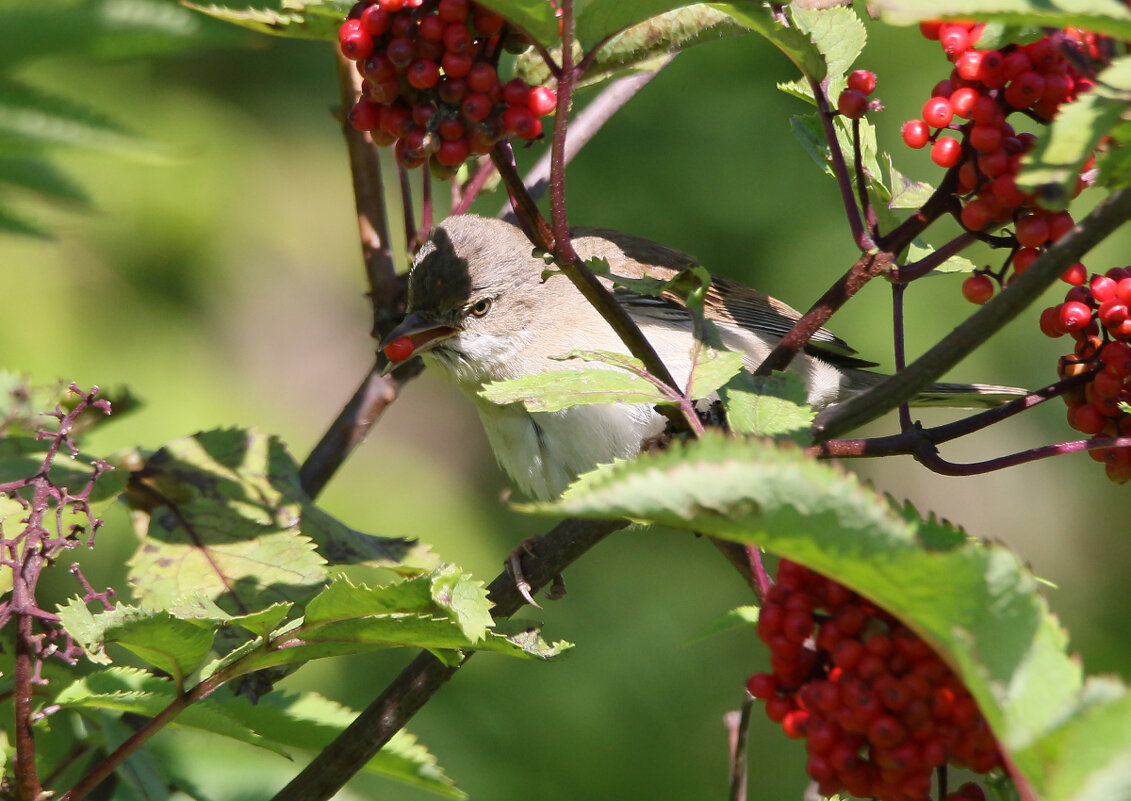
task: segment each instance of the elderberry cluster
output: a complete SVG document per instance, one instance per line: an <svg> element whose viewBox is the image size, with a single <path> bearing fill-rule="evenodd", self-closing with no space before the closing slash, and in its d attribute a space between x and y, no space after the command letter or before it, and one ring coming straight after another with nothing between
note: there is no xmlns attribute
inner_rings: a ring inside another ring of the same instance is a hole
<svg viewBox="0 0 1131 801"><path fill-rule="evenodd" d="M468 0L365 0L356 4L339 30L340 51L355 63L364 80L362 94L348 115L356 129L368 131L379 146L393 145L397 162L410 169L427 163L437 177L449 178L470 155L488 153L501 138L514 136L531 141L542 134L541 118L555 109L556 93L546 86L532 87L518 77L504 84L497 75L498 60L506 45L519 39L509 30L503 17Z"/></svg>
<svg viewBox="0 0 1131 801"><path fill-rule="evenodd" d="M1131 268L1113 268L1103 275L1088 275L1084 264L1075 264L1061 277L1073 287L1066 293L1064 302L1047 308L1041 313L1040 324L1042 332L1051 337L1071 336L1076 342L1073 352L1061 358L1058 371L1062 378L1088 373L1091 377L1086 383L1063 396L1068 407L1068 423L1075 429L1094 437L1131 436L1131 414L1124 410L1131 399ZM1093 449L1088 452L1094 459L1104 464L1109 478L1119 484L1131 480L1131 447Z"/></svg>
<svg viewBox="0 0 1131 801"><path fill-rule="evenodd" d="M756 630L771 650L771 672L752 675L746 685L751 695L764 700L767 716L781 724L788 737L807 739L808 771L824 797L843 792L880 801L928 801L934 769L950 764L984 774L1002 765L998 745L971 695L929 645L894 617L837 582L783 558L780 562L777 581L764 600ZM969 785L946 797L948 801L972 801L983 797L977 785Z"/></svg>
<svg viewBox="0 0 1131 801"><path fill-rule="evenodd" d="M1096 37L1073 28L1052 32L1026 45L1010 44L999 49L975 50L984 26L971 22L925 22L919 27L925 38L938 41L954 66L949 77L937 84L922 109L922 118L908 121L902 128L903 141L911 148L931 147L931 158L938 166L957 169L957 193L962 202L961 223L971 231L992 230L1013 222L1017 247L999 272L981 271L969 277L962 288L966 299L984 304L999 286L1025 270L1045 248L1073 227L1072 216L1066 212L1050 213L1038 207L1034 195L1019 190L1015 180L1023 155L1032 149L1038 138L1032 133L1017 131L1007 118L1014 113L1041 124L1050 122L1061 107L1096 85L1090 76L1093 65L1103 56ZM1078 193L1085 185L1081 179L1074 190Z"/></svg>

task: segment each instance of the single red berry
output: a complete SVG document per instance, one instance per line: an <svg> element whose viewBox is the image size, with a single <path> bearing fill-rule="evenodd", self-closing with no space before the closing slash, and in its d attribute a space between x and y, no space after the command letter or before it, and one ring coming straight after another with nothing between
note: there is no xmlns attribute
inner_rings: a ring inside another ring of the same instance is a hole
<svg viewBox="0 0 1131 801"><path fill-rule="evenodd" d="M926 145L929 139L930 132L929 127L923 120L916 119L907 121L902 127L901 131L903 139L906 145L914 149L920 149Z"/></svg>
<svg viewBox="0 0 1131 801"><path fill-rule="evenodd" d="M963 295L969 302L980 305L985 303L993 296L994 290L994 285L992 279L985 275L971 275L963 282L962 289Z"/></svg>
<svg viewBox="0 0 1131 801"><path fill-rule="evenodd" d="M1051 338L1058 338L1066 333L1060 324L1059 306L1052 306L1044 309L1041 314L1039 320L1039 327L1042 333Z"/></svg>
<svg viewBox="0 0 1131 801"><path fill-rule="evenodd" d="M752 674L747 681L746 686L747 691L755 698L766 700L776 696L778 689L778 681L772 674L764 673Z"/></svg>
<svg viewBox="0 0 1131 801"><path fill-rule="evenodd" d="M983 55L979 65L979 72L976 79L990 89L997 89L1003 87L1007 80L1004 69L1004 58L1000 52L996 50L982 51Z"/></svg>
<svg viewBox="0 0 1131 801"><path fill-rule="evenodd" d="M968 202L963 206L960 216L964 226L971 231L979 231L985 228L995 220L1000 210L992 195L983 195Z"/></svg>
<svg viewBox="0 0 1131 801"><path fill-rule="evenodd" d="M954 113L948 99L940 97L933 97L924 104L922 111L922 115L925 122L933 128L942 128L948 125L952 120Z"/></svg>
<svg viewBox="0 0 1131 801"><path fill-rule="evenodd" d="M557 97L554 90L546 86L536 86L531 88L529 97L528 106L535 116L542 117L547 115L554 111L556 107Z"/></svg>
<svg viewBox="0 0 1131 801"><path fill-rule="evenodd" d="M363 26L372 36L377 37L384 35L389 30L390 22L390 17L389 13L378 5L374 4L366 8L362 13L360 18Z"/></svg>
<svg viewBox="0 0 1131 801"><path fill-rule="evenodd" d="M444 28L443 41L444 45L448 51L456 53L471 53L474 49L474 41L470 31L463 23L450 23Z"/></svg>
<svg viewBox="0 0 1131 801"><path fill-rule="evenodd" d="M491 37L501 32L506 22L503 17L481 6L475 6L473 13L473 23L476 30L479 34L485 37Z"/></svg>
<svg viewBox="0 0 1131 801"><path fill-rule="evenodd" d="M456 140L464 138L466 130L464 123L460 119L454 118L445 118L440 120L437 126L437 131L443 140Z"/></svg>
<svg viewBox="0 0 1131 801"><path fill-rule="evenodd" d="M1017 207L1026 201L1028 196L1017 187L1015 177L1007 172L995 178L991 187L991 192L1005 210Z"/></svg>
<svg viewBox="0 0 1131 801"><path fill-rule="evenodd" d="M1017 109L1024 109L1028 108L1039 99L1044 90L1044 79L1038 72L1030 71L1024 73L1013 80L1007 87L1005 91L1005 99L1010 106Z"/></svg>
<svg viewBox="0 0 1131 801"><path fill-rule="evenodd" d="M408 37L413 27L414 23L413 15L409 14L391 14L390 21L389 35L392 37Z"/></svg>
<svg viewBox="0 0 1131 801"><path fill-rule="evenodd" d="M793 739L799 739L806 736L810 713L804 710L793 710L785 715L782 721L784 734Z"/></svg>
<svg viewBox="0 0 1131 801"><path fill-rule="evenodd" d="M1044 72L1052 68L1061 59L1056 46L1049 37L1046 36L1023 47L1033 65L1034 69Z"/></svg>
<svg viewBox="0 0 1131 801"><path fill-rule="evenodd" d="M947 55L954 57L966 51L970 44L968 30L962 24L944 24L939 33L939 41Z"/></svg>
<svg viewBox="0 0 1131 801"><path fill-rule="evenodd" d="M497 75L495 67L487 61L476 61L470 68L469 72L466 75L469 88L474 92L488 93L497 81Z"/></svg>
<svg viewBox="0 0 1131 801"><path fill-rule="evenodd" d="M437 87L436 92L439 99L450 106L459 106L466 95L468 90L467 84L464 79L447 76L442 78Z"/></svg>
<svg viewBox="0 0 1131 801"><path fill-rule="evenodd" d="M437 105L429 101L424 101L413 106L412 111L412 120L415 125L422 128L426 128L437 111Z"/></svg>
<svg viewBox="0 0 1131 801"><path fill-rule="evenodd" d="M411 128L413 123L411 110L400 102L392 105L386 106L382 114L381 127L386 133L399 139L405 136Z"/></svg>
<svg viewBox="0 0 1131 801"><path fill-rule="evenodd" d="M367 58L373 50L374 44L372 35L364 28L360 19L346 20L339 29L339 43L341 52L346 58L356 61L361 61Z"/></svg>
<svg viewBox="0 0 1131 801"><path fill-rule="evenodd" d="M391 14L400 11L405 5L405 0L378 0L379 5L385 10Z"/></svg>
<svg viewBox="0 0 1131 801"><path fill-rule="evenodd" d="M984 125L976 124L969 129L968 138L972 147L979 151L987 152L995 150L1001 146L1002 140L1002 128L991 125Z"/></svg>
<svg viewBox="0 0 1131 801"><path fill-rule="evenodd" d="M981 96L976 89L968 87L964 87L955 90L951 95L949 99L949 103L955 115L964 118L970 118L974 104Z"/></svg>
<svg viewBox="0 0 1131 801"><path fill-rule="evenodd" d="M464 53L458 53L446 50L441 57L441 65L446 76L455 79L469 77L472 70L478 65L485 62L476 62L471 55Z"/></svg>
<svg viewBox="0 0 1131 801"><path fill-rule="evenodd" d="M1048 218L1049 228L1049 242L1057 242L1073 228L1075 224L1072 216L1067 210L1055 213Z"/></svg>
<svg viewBox="0 0 1131 801"><path fill-rule="evenodd" d="M955 67L960 77L966 80L974 81L980 80L981 63L985 55L983 51L975 50L968 50L960 54L955 61Z"/></svg>
<svg viewBox="0 0 1131 801"><path fill-rule="evenodd" d="M454 23L463 23L469 15L469 4L468 0L440 0L438 11L439 15L445 22Z"/></svg>
<svg viewBox="0 0 1131 801"><path fill-rule="evenodd" d="M1031 214L1017 220L1016 227L1016 238L1023 247L1030 248L1039 248L1047 242L1049 237L1049 226L1047 220L1042 216Z"/></svg>
<svg viewBox="0 0 1131 801"><path fill-rule="evenodd" d="M938 137L932 146L931 153L931 158L937 165L946 168L954 167L958 162L961 155L961 145L958 140L948 136Z"/></svg>
<svg viewBox="0 0 1131 801"><path fill-rule="evenodd" d="M503 100L508 106L515 107L527 107L529 103L530 86L520 78L514 78L506 83L503 87Z"/></svg>
<svg viewBox="0 0 1131 801"><path fill-rule="evenodd" d="M1074 286L1081 286L1087 281L1088 271L1083 263L1077 262L1069 267L1061 276L1061 280Z"/></svg>
<svg viewBox="0 0 1131 801"><path fill-rule="evenodd" d="M1060 307L1061 326L1068 332L1079 331L1086 327L1092 318L1092 311L1090 307L1079 301L1067 301Z"/></svg>
<svg viewBox="0 0 1131 801"><path fill-rule="evenodd" d="M919 23L920 32L927 40L938 41L943 23L943 21L924 21Z"/></svg>
<svg viewBox="0 0 1131 801"><path fill-rule="evenodd" d="M375 102L382 104L389 104L396 100L400 94L400 85L397 79L394 77L378 83L366 83L366 96Z"/></svg>
<svg viewBox="0 0 1131 801"><path fill-rule="evenodd" d="M450 167L457 167L463 163L467 158L469 154L469 147L467 141L461 137L457 139L446 139L442 141L434 156L440 164Z"/></svg>
<svg viewBox="0 0 1131 801"><path fill-rule="evenodd" d="M1003 65L1003 73L1007 80L1014 80L1023 74L1032 70L1032 63L1027 55L1021 50L1017 50L1004 58Z"/></svg>
<svg viewBox="0 0 1131 801"><path fill-rule="evenodd" d="M396 37L389 41L385 52L389 60L397 70L402 70L407 68L416 57L416 45L412 40L406 37Z"/></svg>
<svg viewBox="0 0 1131 801"><path fill-rule="evenodd" d="M418 35L420 39L435 42L442 42L446 23L438 14L430 14L423 17L420 21L418 27Z"/></svg>
<svg viewBox="0 0 1131 801"><path fill-rule="evenodd" d="M1097 311L1097 317L1100 323L1106 328L1110 330L1118 329L1129 319L1129 313L1128 306L1117 299L1118 298L1114 298L1101 304Z"/></svg>
<svg viewBox="0 0 1131 801"><path fill-rule="evenodd" d="M979 152L977 155L977 162L979 170L986 176L991 178L995 178L1007 172L1010 166L1010 157L1002 147L995 150L987 152Z"/></svg>
<svg viewBox="0 0 1131 801"><path fill-rule="evenodd" d="M868 70L855 70L849 74L847 81L848 88L861 92L866 95L870 95L875 90L877 82L876 75L872 72Z"/></svg>
<svg viewBox="0 0 1131 801"><path fill-rule="evenodd" d="M955 88L950 80L946 79L937 83L933 88L931 94L932 97L940 97L949 98Z"/></svg>
<svg viewBox="0 0 1131 801"><path fill-rule="evenodd" d="M837 109L840 114L850 119L859 119L866 113L868 106L868 98L864 93L854 89L844 89L838 97Z"/></svg>
<svg viewBox="0 0 1131 801"><path fill-rule="evenodd" d="M1041 252L1034 248L1022 248L1015 253L1013 257L1012 264L1015 274L1019 275L1026 271L1039 256Z"/></svg>
<svg viewBox="0 0 1131 801"><path fill-rule="evenodd" d="M408 336L402 336L394 340L384 347L384 351L387 358L392 362L397 363L405 361L412 356L415 349L413 341Z"/></svg>
<svg viewBox="0 0 1131 801"><path fill-rule="evenodd" d="M382 51L374 54L361 63L361 70L364 77L372 83L378 84L395 77L396 70L392 63Z"/></svg>
<svg viewBox="0 0 1131 801"><path fill-rule="evenodd" d="M461 107L461 111L466 120L473 122L478 122L486 119L491 113L493 106L489 97L485 94L476 92L472 92L467 95L462 102Z"/></svg>
<svg viewBox="0 0 1131 801"><path fill-rule="evenodd" d="M363 131L372 131L380 127L382 106L367 99L363 98L357 101L349 112L349 121L355 129Z"/></svg>
<svg viewBox="0 0 1131 801"><path fill-rule="evenodd" d="M438 83L440 76L440 67L433 61L425 59L415 59L407 69L407 79L410 85L420 90L429 89Z"/></svg>
<svg viewBox="0 0 1131 801"><path fill-rule="evenodd" d="M1092 404L1082 404L1070 414L1069 425L1085 434L1094 435L1098 434L1105 428L1107 421L1106 416Z"/></svg>

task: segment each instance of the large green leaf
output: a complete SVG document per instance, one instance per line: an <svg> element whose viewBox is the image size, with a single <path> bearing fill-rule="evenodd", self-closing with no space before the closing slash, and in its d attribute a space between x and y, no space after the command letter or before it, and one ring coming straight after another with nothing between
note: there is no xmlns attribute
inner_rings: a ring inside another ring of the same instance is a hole
<svg viewBox="0 0 1131 801"><path fill-rule="evenodd" d="M196 3L185 0L184 5L215 18L262 33L288 37L337 41L337 31L354 3L343 0L279 0L259 5L232 5L224 3Z"/></svg>
<svg viewBox="0 0 1131 801"><path fill-rule="evenodd" d="M1037 582L1017 557L1002 546L969 541L945 521L917 516L909 507L899 507L830 465L813 461L794 448L778 448L760 440L745 441L709 435L696 442L607 467L582 476L558 501L521 507L537 513L606 519L625 518L687 529L764 548L829 575L884 607L924 637L962 676L1013 762L1041 794L1047 774L1066 768L1040 744L1080 704L1081 668L1066 653L1066 638L1037 592ZM1116 748L1125 758L1130 752L1122 741Z"/></svg>
<svg viewBox="0 0 1131 801"><path fill-rule="evenodd" d="M1018 26L1032 25L1051 28L1078 27L1124 40L1131 39L1131 9L1117 0L877 0L870 6L880 10L885 21L895 24L912 24L926 19L953 18L975 18L982 22L997 22Z"/></svg>
<svg viewBox="0 0 1131 801"><path fill-rule="evenodd" d="M729 3L711 3L710 5L731 15L742 24L764 36L786 56L798 69L802 75L820 82L826 77L827 71L824 57L807 34L792 25L787 26L777 19L766 4L747 2L733 2Z"/></svg>
<svg viewBox="0 0 1131 801"><path fill-rule="evenodd" d="M775 438L786 438L803 445L809 444L811 438L809 432L815 413L807 402L807 389L799 375L792 372L779 372L769 376L754 376L745 371L740 371L719 391L726 414L728 426L733 432Z"/></svg>
<svg viewBox="0 0 1131 801"><path fill-rule="evenodd" d="M644 377L646 371L641 361L625 355L606 351L574 351L563 358L597 362L607 365L612 369L600 368L555 370L487 384L480 392L481 396L493 403L503 405L520 401L528 411L551 412L578 405L621 403L645 403L649 404L672 403L673 399L651 380Z"/></svg>
<svg viewBox="0 0 1131 801"><path fill-rule="evenodd" d="M130 580L144 607L165 608L186 597L208 597L231 615L249 614L277 602L300 601L313 595L326 581L326 564L360 564L416 572L434 559L406 539L376 537L352 530L318 509L300 487L297 465L277 438L234 429L205 432L172 442L145 459L127 494L142 541L130 564Z"/></svg>

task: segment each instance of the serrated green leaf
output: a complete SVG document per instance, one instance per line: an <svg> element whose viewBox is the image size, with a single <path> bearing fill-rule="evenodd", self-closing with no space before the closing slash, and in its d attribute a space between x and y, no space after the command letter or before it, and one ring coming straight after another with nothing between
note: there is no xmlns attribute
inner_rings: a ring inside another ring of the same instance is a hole
<svg viewBox="0 0 1131 801"><path fill-rule="evenodd" d="M1063 104L1057 116L1047 130L1038 138L1035 148L1023 157L1022 168L1017 177L1017 186L1026 191L1041 190L1041 198L1052 198L1048 186L1053 185L1060 188L1056 195L1063 199L1061 205L1066 205L1073 192L1083 164L1092 154L1098 141L1122 120L1131 102L1131 56L1125 56L1114 61L1097 76L1097 85L1070 103Z"/></svg>
<svg viewBox="0 0 1131 801"><path fill-rule="evenodd" d="M578 405L620 403L641 403L654 404L675 402L654 383L643 377L645 370L642 363L630 357L603 351L574 351L562 358L595 361L625 369L598 368L557 370L486 384L479 394L490 402L503 405L520 401L529 411L552 412Z"/></svg>
<svg viewBox="0 0 1131 801"><path fill-rule="evenodd" d="M965 257L955 254L926 274L928 276L973 272L976 268L975 264ZM905 264L913 264L934 252L935 248L917 237L909 244L905 260Z"/></svg>
<svg viewBox="0 0 1131 801"><path fill-rule="evenodd" d="M436 572L432 578L432 600L455 621L468 639L472 642L477 642L483 639L494 624L484 582L473 579L469 576L455 569L449 569Z"/></svg>
<svg viewBox="0 0 1131 801"><path fill-rule="evenodd" d="M296 695L274 692L261 697L254 705L243 698L228 698L221 701L222 708L228 715L282 747L307 751L318 751L330 744L357 716L357 712L315 693ZM438 765L435 757L409 733L401 730L364 765L364 770L418 786L448 798L467 798L466 794L456 788Z"/></svg>
<svg viewBox="0 0 1131 801"><path fill-rule="evenodd" d="M215 628L211 621L193 621L177 618L165 611L147 611L136 607L119 604L112 610L92 614L81 598L75 598L59 608L60 620L66 630L94 661L105 664L105 644L112 642L121 645L156 667L172 675L179 681L201 664L211 649Z"/></svg>
<svg viewBox="0 0 1131 801"><path fill-rule="evenodd" d="M836 6L829 8L803 8L794 4L788 7L795 24L806 34L824 57L828 82L826 92L831 97L836 97L846 84L845 76L862 51L867 41L866 30L853 7Z"/></svg>
<svg viewBox="0 0 1131 801"><path fill-rule="evenodd" d="M141 602L149 608L169 607L184 598L208 597L231 615L248 614L275 603L301 601L313 595L326 581L326 563L359 564L416 572L432 557L417 550L410 540L373 537L350 529L315 507L299 485L297 465L277 438L238 430L216 430L171 442L146 459L127 496L143 541L130 563L130 579Z"/></svg>
<svg viewBox="0 0 1131 801"><path fill-rule="evenodd" d="M115 667L80 678L60 692L54 702L66 708L83 709L97 709L155 717L177 698L177 688L174 682L135 668ZM198 701L186 707L170 722L175 725L203 730L263 748L285 756L288 752L272 737L265 737L228 712L231 704L220 703L220 695Z"/></svg>
<svg viewBox="0 0 1131 801"><path fill-rule="evenodd" d="M931 549L924 547L923 523L832 466L805 458L798 449L774 447L764 441L728 439L709 433L700 440L583 475L557 502L518 507L537 513L605 519L623 518L681 528L762 547L829 575L889 610L923 637L958 671L1018 769L1040 790L1040 778L1048 766L1035 742L1073 708L1081 682L1081 668L1067 656L1065 636L1037 592L1037 583L1017 558L1002 546L965 541L940 550L939 521L929 521Z"/></svg>
<svg viewBox="0 0 1131 801"><path fill-rule="evenodd" d="M1078 27L1124 40L1131 39L1131 10L1116 0L969 0L879 0L871 5L882 12L882 18L891 24L906 25L929 19L956 18L975 18L982 22L999 22L1007 25L1052 28Z"/></svg>
<svg viewBox="0 0 1131 801"><path fill-rule="evenodd" d="M575 4L576 36L583 49L587 51L598 43L639 23L685 6L692 5L686 0L581 0Z"/></svg>
<svg viewBox="0 0 1131 801"><path fill-rule="evenodd" d="M336 41L338 31L353 3L336 0L278 0L270 4L256 7L231 5L222 3L196 3L185 0L184 5L209 16L255 31L283 37Z"/></svg>
<svg viewBox="0 0 1131 801"><path fill-rule="evenodd" d="M784 54L798 69L803 75L816 81L822 81L826 76L827 72L824 58L809 36L794 26L787 27L774 17L768 6L762 3L744 2L710 3L712 7L724 11L751 29L759 33L766 38Z"/></svg>
<svg viewBox="0 0 1131 801"><path fill-rule="evenodd" d="M737 433L777 438L786 438L803 445L811 440L809 429L815 413L807 402L808 392L800 376L791 372L777 372L770 376L754 376L742 370L721 390L720 394L730 429Z"/></svg>
<svg viewBox="0 0 1131 801"><path fill-rule="evenodd" d="M931 184L910 179L896 169L890 154L885 153L884 158L887 162L891 195L888 205L888 209L918 209L931 197L935 189Z"/></svg>

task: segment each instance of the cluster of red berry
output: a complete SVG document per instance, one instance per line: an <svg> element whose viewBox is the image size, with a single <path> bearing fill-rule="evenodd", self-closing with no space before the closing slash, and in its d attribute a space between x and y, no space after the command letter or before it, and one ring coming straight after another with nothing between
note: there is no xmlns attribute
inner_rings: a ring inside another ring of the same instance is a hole
<svg viewBox="0 0 1131 801"><path fill-rule="evenodd" d="M752 696L766 700L766 712L792 738L807 738L808 771L824 797L840 792L881 801L929 801L933 770L949 763L983 774L1002 765L997 743L969 692L929 645L895 618L837 582L783 558L780 562L777 581L764 600L756 630L771 650L771 672L752 675L746 685ZM984 797L975 784L947 796L947 801L971 801Z"/></svg>
<svg viewBox="0 0 1131 801"><path fill-rule="evenodd" d="M876 88L877 80L873 72L866 70L855 70L847 77L847 88L842 91L838 99L838 112L844 116L853 119L860 119L870 107L870 97Z"/></svg>
<svg viewBox="0 0 1131 801"><path fill-rule="evenodd" d="M1103 275L1089 275L1084 265L1077 263L1062 276L1072 287L1066 294L1064 302L1047 308L1041 313L1040 328L1050 338L1069 334L1076 342L1073 352L1061 358L1058 372L1062 378L1087 373L1092 377L1087 383L1064 396L1068 409L1068 422L1074 429L1096 437L1131 436L1131 416L1120 406L1131 401L1131 268L1113 268ZM1105 464L1108 478L1119 483L1131 480L1131 447L1094 449L1088 452L1093 458Z"/></svg>
<svg viewBox="0 0 1131 801"><path fill-rule="evenodd" d="M938 41L954 66L950 76L936 85L922 110L922 118L908 121L901 130L905 144L916 149L931 145L931 159L942 168L958 168L958 195L964 200L960 218L967 230L978 231L996 228L1013 220L1018 248L999 272L981 271L968 278L962 289L968 301L985 303L999 286L1025 270L1045 248L1073 227L1072 217L1067 212L1049 213L1037 207L1034 197L1018 188L1015 179L1023 155L1037 142L1035 134L1016 131L1006 118L1015 112L1040 123L1051 121L1061 106L1094 86L1094 81L1081 71L1101 56L1096 38L1072 28L1052 33L1026 45L1011 44L995 50L975 50L984 26L970 22L925 22L919 27L926 38ZM958 132L960 139L942 132ZM1076 192L1084 187L1078 181Z"/></svg>
<svg viewBox="0 0 1131 801"><path fill-rule="evenodd" d="M438 177L449 177L472 154L487 154L501 138L515 136L530 140L542 135L542 117L554 110L557 94L546 86L531 87L518 77L504 84L497 75L498 59L509 38L504 18L468 0L367 0L356 4L339 30L340 51L355 63L364 80L363 93L348 115L356 129L368 131L379 145L393 145L398 163L410 168L428 164Z"/></svg>

